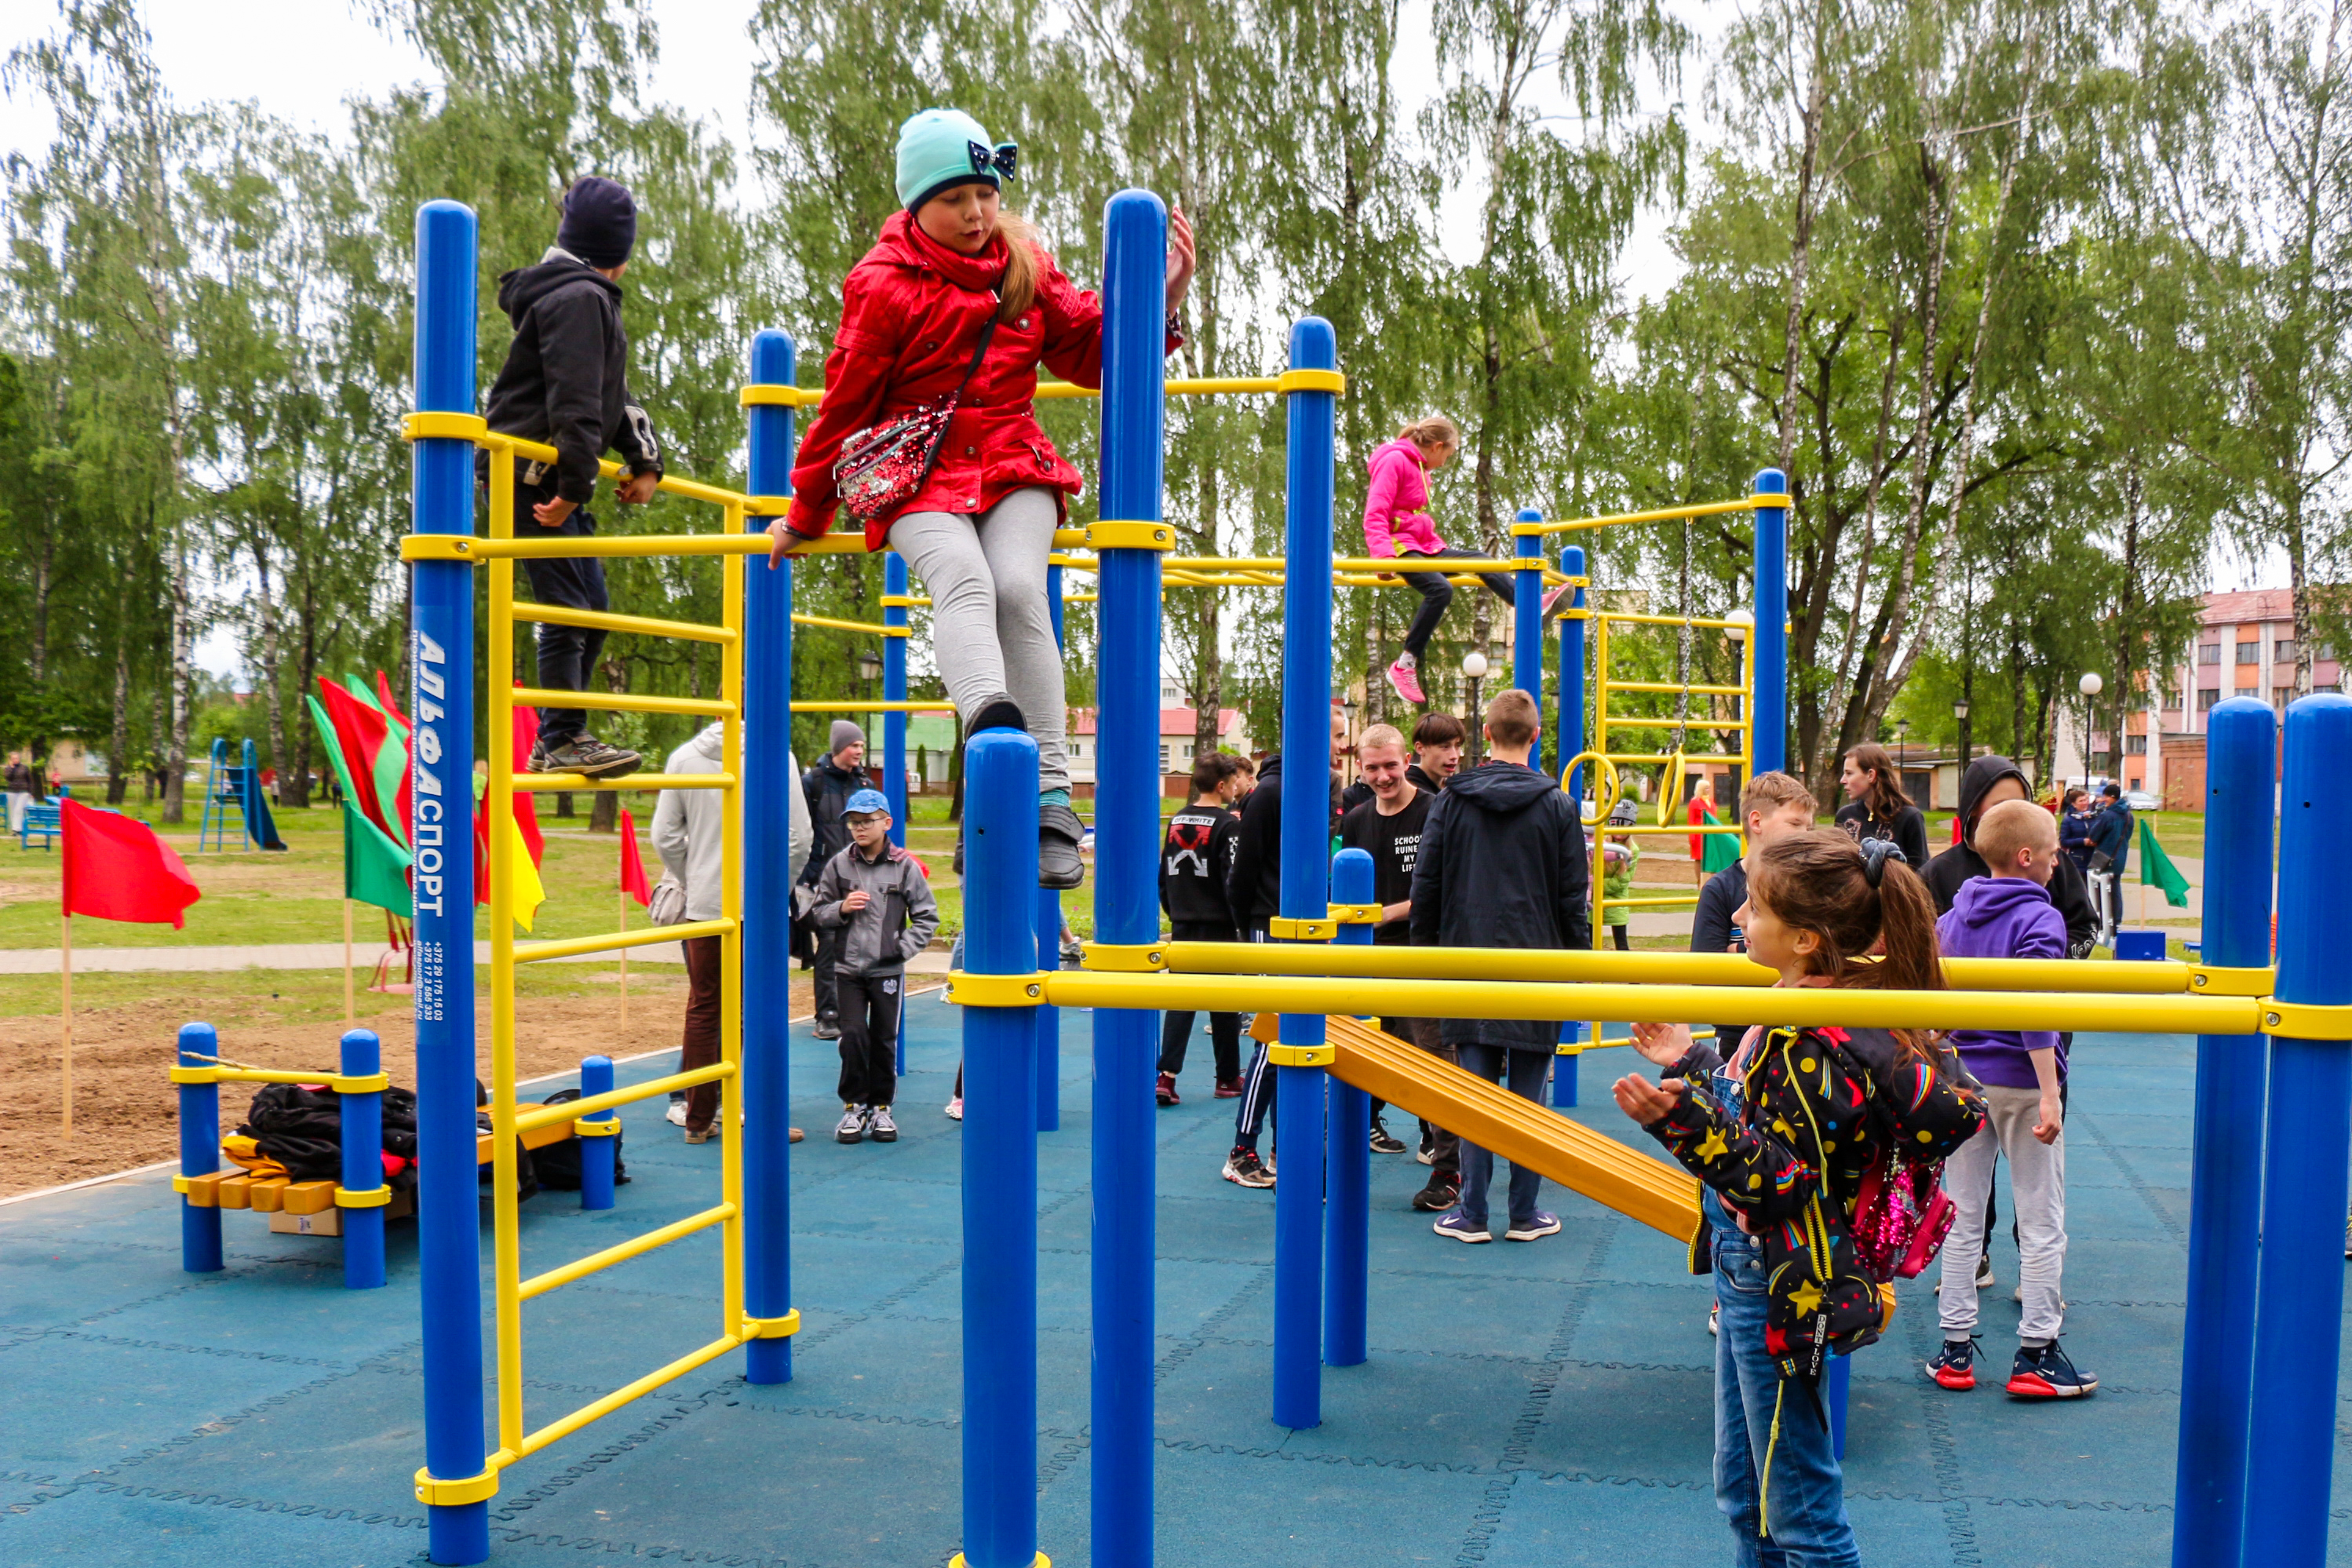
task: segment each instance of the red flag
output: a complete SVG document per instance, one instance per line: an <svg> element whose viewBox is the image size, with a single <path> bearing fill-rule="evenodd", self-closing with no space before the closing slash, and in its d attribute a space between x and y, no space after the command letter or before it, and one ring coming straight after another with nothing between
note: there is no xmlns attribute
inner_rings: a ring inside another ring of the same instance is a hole
<svg viewBox="0 0 2352 1568"><path fill-rule="evenodd" d="M529 760L540 730L536 710L520 706L512 710L513 741L512 771L519 775L529 771ZM543 860L544 840L535 815L535 795L519 790L514 796L515 818L535 868Z"/></svg>
<svg viewBox="0 0 2352 1568"><path fill-rule="evenodd" d="M127 816L86 807L68 797L62 801L63 855L62 912L129 922L167 923L184 930L184 910L202 896L182 861L147 825Z"/></svg>
<svg viewBox="0 0 2352 1568"><path fill-rule="evenodd" d="M335 739L347 765L354 805L395 844L407 844L405 824L396 829L376 791L375 761L389 734L387 720L381 711L353 697L347 689L325 678L318 679L325 710L335 731Z"/></svg>
<svg viewBox="0 0 2352 1568"><path fill-rule="evenodd" d="M619 813L619 889L635 900L642 907L649 906L652 891L641 857L639 845L631 812L625 808Z"/></svg>

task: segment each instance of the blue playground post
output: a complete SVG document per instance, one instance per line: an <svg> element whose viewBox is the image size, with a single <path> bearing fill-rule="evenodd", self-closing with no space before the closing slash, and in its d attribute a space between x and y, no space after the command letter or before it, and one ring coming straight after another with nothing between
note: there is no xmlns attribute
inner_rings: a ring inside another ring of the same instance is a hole
<svg viewBox="0 0 2352 1568"><path fill-rule="evenodd" d="M739 952L779 955L788 945L792 889L803 868L790 864L788 802L800 784L791 769L793 564L753 556L742 563L745 575L740 845L743 868L760 868L740 882ZM740 1076L722 1099L742 1106L741 1190L745 1315L761 1321L786 1318L793 1310L790 1241L789 1072L789 973L782 963L744 963L740 967ZM748 408L750 493L773 498L788 497L795 437L794 411L790 405L756 404ZM770 328L755 334L751 348L751 377L755 384L791 385L796 381L796 350L789 335ZM784 1384L793 1375L791 1337L757 1338L746 1345L746 1381L755 1384ZM765 531L769 518L746 516L746 531Z"/></svg>
<svg viewBox="0 0 2352 1568"><path fill-rule="evenodd" d="M190 1179L213 1173L222 1167L217 1082L178 1084L177 1092L181 1175ZM195 1273L219 1271L225 1267L221 1212L217 1206L200 1207L191 1203L184 1193L180 1207L184 1270ZM193 1023L183 1026L178 1034L178 1063L184 1068L211 1068L219 1050L216 1031L209 1024Z"/></svg>
<svg viewBox="0 0 2352 1568"><path fill-rule="evenodd" d="M962 1444L964 1490L962 1568L1030 1568L1037 1563L1035 1452L1037 1396L1036 1147L1033 1121L1034 1023L1026 1005L994 1005L967 993L962 1009L965 1107L961 1141L963 1373ZM967 805L965 973L971 975L1029 975L1034 973L1034 899L1037 878L1037 752L1034 740L1020 731L989 729L969 739L966 752Z"/></svg>
<svg viewBox="0 0 2352 1568"><path fill-rule="evenodd" d="M1330 766L1330 698L1335 423L1336 395L1328 390L1288 392L1287 428L1283 760L1279 914L1288 920L1328 919L1328 804L1326 784ZM1315 1178L1324 1146L1325 1074L1320 1066L1276 1065L1276 1151L1294 1173L1276 1184L1273 1420L1295 1430L1319 1426L1319 1324L1323 1195ZM1328 321L1309 316L1294 326L1289 348L1292 370L1337 370L1336 340ZM1279 1019L1278 1045L1324 1060L1328 1028L1321 1014L1283 1014Z"/></svg>
<svg viewBox="0 0 2352 1568"><path fill-rule="evenodd" d="M891 710L882 714L884 791L893 822L888 836L894 846L906 847L909 802L907 782L907 712ZM885 701L902 702L908 699L907 636L883 636L883 695ZM908 623L908 608L887 601L906 596L909 591L909 574L905 558L894 551L884 552L886 602L883 613L885 626L906 626ZM898 1032L895 1043L894 1073L902 1078L907 1074L907 1007L902 994Z"/></svg>
<svg viewBox="0 0 2352 1568"><path fill-rule="evenodd" d="M1323 1361L1333 1367L1364 1363L1368 1353L1370 1120L1371 1097L1364 1090L1328 1075L1325 1187L1326 1258ZM1342 848L1332 858L1331 901L1343 905L1369 905L1375 901L1375 868L1370 856L1360 848ZM1342 945L1370 945L1375 928L1361 922L1340 926L1335 940Z"/></svg>
<svg viewBox="0 0 2352 1568"><path fill-rule="evenodd" d="M1542 710L1543 679L1541 602L1544 591L1542 576L1543 557L1542 538L1536 535L1515 535L1516 557L1523 563L1513 574L1515 588L1512 685L1536 699L1539 715ZM1542 772L1544 742L1540 728L1529 758L1529 765ZM1541 522L1542 513L1535 509L1521 509L1516 518L1521 523ZM1561 761L1573 753L1560 752Z"/></svg>
<svg viewBox="0 0 2352 1568"><path fill-rule="evenodd" d="M1587 607L1587 590L1579 586L1571 590L1569 609L1560 622L1557 708L1559 736L1559 759L1562 764L1583 752L1587 731L1585 718L1585 655L1588 621L1575 613ZM1552 1079L1552 1105L1557 1109L1572 1109L1578 1105L1580 1054L1556 1055ZM1564 545L1560 556L1560 572L1571 578L1584 575L1587 562L1582 546ZM1563 785L1580 816L1585 769L1580 764L1568 772ZM1580 1039L1581 1025L1570 1024L1562 1028L1563 1040Z"/></svg>
<svg viewBox="0 0 2352 1568"><path fill-rule="evenodd" d="M2186 1308L2172 1561L2176 1568L2233 1568L2241 1560L2245 1524L2251 1380L2252 1376L2266 1055L2261 1037L2206 1037L2198 1038ZM2218 968L2262 968L2269 963L2277 721L2268 703L2245 697L2220 702L2209 712L2201 962Z"/></svg>
<svg viewBox="0 0 2352 1568"><path fill-rule="evenodd" d="M341 1187L351 1193L382 1191L387 1184L382 1157L382 1090L340 1094ZM341 1209L345 1288L355 1289L381 1288L386 1284L385 1214L384 1206L353 1206ZM347 1078L368 1078L381 1073L380 1040L372 1030L352 1030L341 1037L341 1071Z"/></svg>
<svg viewBox="0 0 2352 1568"><path fill-rule="evenodd" d="M1845 1456L1852 1365L1850 1354L1832 1355L1825 1371L1823 1400L1831 1430L1833 1456L1842 1462Z"/></svg>
<svg viewBox="0 0 2352 1568"><path fill-rule="evenodd" d="M487 1472L478 1186L477 1165L472 761L475 754L473 566L462 561L419 561L413 565L411 669L415 784L410 838L415 852L415 989L419 1157L420 1294L425 1380L426 1474L442 1484L482 1478L488 1490L478 1500L428 1504L428 1551L436 1564L471 1564L488 1557L488 1498L497 1483ZM416 222L417 268L414 389L417 411L475 415L478 224L470 208L438 199L421 206ZM435 436L413 441L413 529L418 534L473 533L473 443L462 437Z"/></svg>
<svg viewBox="0 0 2352 1568"><path fill-rule="evenodd" d="M615 1206L617 1110L611 1110L599 1117L583 1118L576 1125L576 1136L580 1139L582 1173L581 1206L585 1210L609 1210ZM582 1059L580 1093L583 1099L609 1092L615 1087L614 1064L610 1057L599 1054Z"/></svg>
<svg viewBox="0 0 2352 1568"><path fill-rule="evenodd" d="M2261 1506L2245 1509L2244 1560L2269 1568L2316 1568L2326 1560L2341 1332L2343 1268L2336 1247L2346 1209L2347 1154L2352 1154L2352 1053L2341 1039L2314 1039L2282 1032L2272 1038L2249 1430L2263 1434ZM2276 1001L2282 1007L2352 1005L2352 972L2340 954L2341 892L2352 879L2352 841L2335 815L2341 781L2352 773L2352 697L2322 693L2296 700L2286 711L2279 869Z"/></svg>
<svg viewBox="0 0 2352 1568"><path fill-rule="evenodd" d="M1095 1562L1145 1568L1152 1562L1157 1115L1154 1092L1159 1017L1150 1011L1098 1008L1094 1015L1091 1454L1090 1535ZM1151 944L1160 938L1157 876L1160 833L1159 684L1162 579L1160 549L1120 546L1098 550L1098 707L1095 937L1104 945ZM1114 195L1107 205L1099 514L1106 525L1162 522L1166 208L1151 193L1129 189Z"/></svg>
<svg viewBox="0 0 2352 1568"><path fill-rule="evenodd" d="M1059 1061L1061 1031L1060 1008L1046 1004L1037 1008L1036 1130L1041 1132L1059 1131ZM1061 962L1062 895L1058 889L1041 888L1037 890L1036 922L1040 970L1059 969ZM1057 649L1066 648L1065 609L1062 600L1063 568L1049 565L1047 574L1048 605Z"/></svg>
<svg viewBox="0 0 2352 1568"><path fill-rule="evenodd" d="M1754 679L1749 711L1749 774L1785 769L1787 736L1787 651L1786 506L1759 507L1753 514L1754 637ZM1787 477L1778 468L1765 468L1755 476L1754 494L1786 496Z"/></svg>

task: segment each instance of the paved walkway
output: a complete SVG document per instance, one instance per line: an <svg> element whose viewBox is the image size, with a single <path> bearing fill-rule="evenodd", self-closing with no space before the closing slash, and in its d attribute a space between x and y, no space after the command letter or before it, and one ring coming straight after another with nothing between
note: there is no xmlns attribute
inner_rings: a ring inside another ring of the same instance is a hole
<svg viewBox="0 0 2352 1568"><path fill-rule="evenodd" d="M341 943L289 943L251 945L137 948L76 948L74 964L77 973L216 972L252 968L283 970L341 970L346 952ZM55 974L62 970L62 949L0 950L0 974ZM681 944L672 941L628 950L633 962L683 965ZM946 952L919 953L908 964L909 971L919 973L948 973ZM380 943L356 944L351 951L354 966L372 967L383 951ZM557 960L562 963L614 963L616 953L600 952ZM490 945L483 940L475 943L475 963L488 964Z"/></svg>

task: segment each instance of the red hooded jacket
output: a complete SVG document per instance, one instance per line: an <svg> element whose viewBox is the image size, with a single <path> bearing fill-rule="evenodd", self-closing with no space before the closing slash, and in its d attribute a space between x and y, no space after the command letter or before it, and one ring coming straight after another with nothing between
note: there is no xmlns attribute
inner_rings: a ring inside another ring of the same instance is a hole
<svg viewBox="0 0 2352 1568"><path fill-rule="evenodd" d="M964 257L925 237L906 211L887 220L877 244L844 279L844 316L825 363L824 400L797 452L788 527L806 538L825 532L838 502L834 469L845 440L860 431L941 402L954 395L992 311L1007 262L1002 237L979 257ZM1103 309L1095 293L1078 290L1041 250L1036 296L1026 310L1000 323L950 421L936 464L919 494L902 510L980 514L1016 489L1040 486L1071 497L1083 489L1081 475L1056 452L1035 419L1034 399L1040 361L1062 379L1090 388L1100 386ZM865 527L867 549L881 549L893 515Z"/></svg>

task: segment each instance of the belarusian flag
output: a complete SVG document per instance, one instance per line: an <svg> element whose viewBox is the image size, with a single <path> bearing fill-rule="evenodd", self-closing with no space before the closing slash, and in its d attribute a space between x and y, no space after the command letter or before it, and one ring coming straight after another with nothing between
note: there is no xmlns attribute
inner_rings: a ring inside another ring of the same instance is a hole
<svg viewBox="0 0 2352 1568"><path fill-rule="evenodd" d="M349 692L321 677L320 686L331 703L341 697L345 724L337 726L316 697L307 697L313 721L341 782L345 798L344 897L380 907L404 919L413 918L413 899L408 878L411 856L402 841L388 835L375 816L363 809L358 782L366 779L372 793L377 777L372 768L356 764L345 746L362 743L364 732L384 733L382 714L372 705L352 701ZM373 714L377 724L369 727L362 714Z"/></svg>
<svg viewBox="0 0 2352 1568"><path fill-rule="evenodd" d="M2143 817L2137 824L2143 885L2159 888L2169 906L2186 908L2189 901L2189 883L2162 847L2149 821Z"/></svg>

